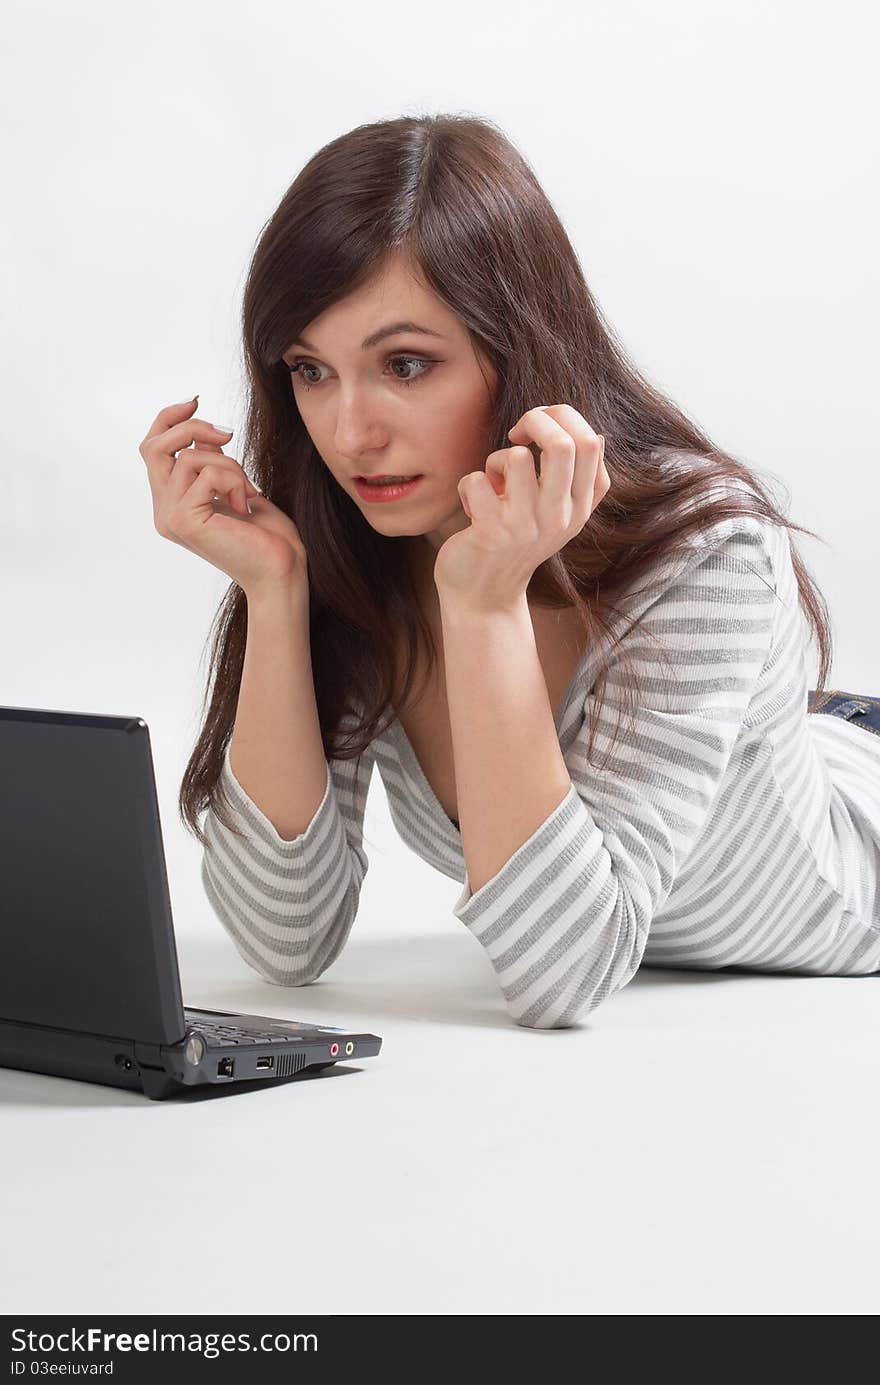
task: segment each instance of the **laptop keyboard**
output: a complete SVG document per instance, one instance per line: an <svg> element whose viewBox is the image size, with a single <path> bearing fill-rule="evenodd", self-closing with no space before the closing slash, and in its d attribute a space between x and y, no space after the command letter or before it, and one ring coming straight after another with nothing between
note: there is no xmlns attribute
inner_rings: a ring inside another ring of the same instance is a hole
<svg viewBox="0 0 880 1385"><path fill-rule="evenodd" d="M185 1017L188 1028L202 1035L212 1047L220 1047L271 1042L302 1042L302 1036L282 1033L278 1029L264 1030L257 1028L248 1028L233 1024L193 1017L185 1009Z"/></svg>

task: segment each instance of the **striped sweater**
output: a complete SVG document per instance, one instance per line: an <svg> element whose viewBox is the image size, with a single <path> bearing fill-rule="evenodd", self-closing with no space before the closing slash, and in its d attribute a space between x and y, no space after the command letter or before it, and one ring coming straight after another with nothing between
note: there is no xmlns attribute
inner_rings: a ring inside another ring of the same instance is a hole
<svg viewBox="0 0 880 1385"><path fill-rule="evenodd" d="M486 950L511 1020L532 1029L571 1026L628 983L642 965L700 969L741 968L812 975L860 975L880 970L880 738L838 717L807 713L806 649L810 634L800 608L787 531L752 515L723 519L692 540L687 553L663 560L623 605L624 642L636 661L642 692L633 725L622 710L617 744L606 762L626 673L610 667L591 763L585 754L598 660L588 649L580 661L554 719L572 784L565 797L490 880L471 893L458 830L431 789L398 719L369 744L356 781L353 761L330 760L326 793L304 833L285 841L234 778L225 753L221 778L243 837L233 836L206 810L202 882L211 905L244 961L267 981L293 987L315 980L335 961L350 935L368 862L363 846L363 819L372 769L378 764L394 825L407 847L463 888L451 912Z"/></svg>

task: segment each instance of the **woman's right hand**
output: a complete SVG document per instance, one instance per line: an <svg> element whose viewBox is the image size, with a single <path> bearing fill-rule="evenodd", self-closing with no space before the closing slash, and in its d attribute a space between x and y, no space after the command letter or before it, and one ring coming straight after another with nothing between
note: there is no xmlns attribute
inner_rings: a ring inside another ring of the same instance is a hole
<svg viewBox="0 0 880 1385"><path fill-rule="evenodd" d="M260 493L234 459L224 456L220 439L227 437L228 430L216 430L212 424L192 417L196 400L164 407L157 416L138 449L146 465L153 499L154 525L159 534L197 554L232 578L248 594L276 586L307 586L307 554L295 524L286 514ZM252 514L246 511L250 501Z"/></svg>

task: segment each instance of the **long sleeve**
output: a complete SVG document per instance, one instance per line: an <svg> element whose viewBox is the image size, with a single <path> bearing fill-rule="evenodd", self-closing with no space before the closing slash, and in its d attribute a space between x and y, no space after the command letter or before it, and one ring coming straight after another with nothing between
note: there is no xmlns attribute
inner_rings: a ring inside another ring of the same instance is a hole
<svg viewBox="0 0 880 1385"><path fill-rule="evenodd" d="M490 880L472 895L467 879L453 910L486 950L514 1022L532 1028L566 1027L583 1018L633 978L642 960L650 927L709 818L738 737L748 733L748 711L772 644L777 605L771 545L761 520L747 517L723 522L726 537L698 548L625 633L622 646L631 652L642 690L632 726L620 699L628 671L618 668L618 651L610 669L591 762L585 757L590 715L597 700L588 692L583 699L584 722L565 756L573 785L560 804ZM619 715L620 729L613 753L605 759Z"/></svg>
<svg viewBox="0 0 880 1385"><path fill-rule="evenodd" d="M314 980L332 964L345 945L357 912L360 890L369 865L363 846L363 821L367 795L375 761L371 745L364 753L356 782L354 760L330 760L325 794L305 832L290 841L282 839L271 822L247 795L232 773L227 746L220 778L232 805L232 818L243 838L229 832L209 808L203 825L207 843L202 859L201 878L208 900L244 960L268 982L297 987Z"/></svg>

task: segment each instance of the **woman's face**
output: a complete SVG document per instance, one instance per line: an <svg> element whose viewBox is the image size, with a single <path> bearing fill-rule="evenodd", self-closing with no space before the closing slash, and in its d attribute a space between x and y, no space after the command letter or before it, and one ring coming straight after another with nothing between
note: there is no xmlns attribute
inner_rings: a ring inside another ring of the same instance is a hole
<svg viewBox="0 0 880 1385"><path fill-rule="evenodd" d="M388 536L425 536L435 553L447 537L470 523L460 503L456 483L469 472L484 468L488 453L490 408L498 377L486 358L479 359L460 319L426 286L409 262L392 255L378 276L307 324L301 339L290 344L282 357L292 370L292 389L303 423L328 469L376 531ZM411 493L387 502L363 499L354 483L357 476L422 475ZM371 342L367 339L400 322L412 324Z"/></svg>

